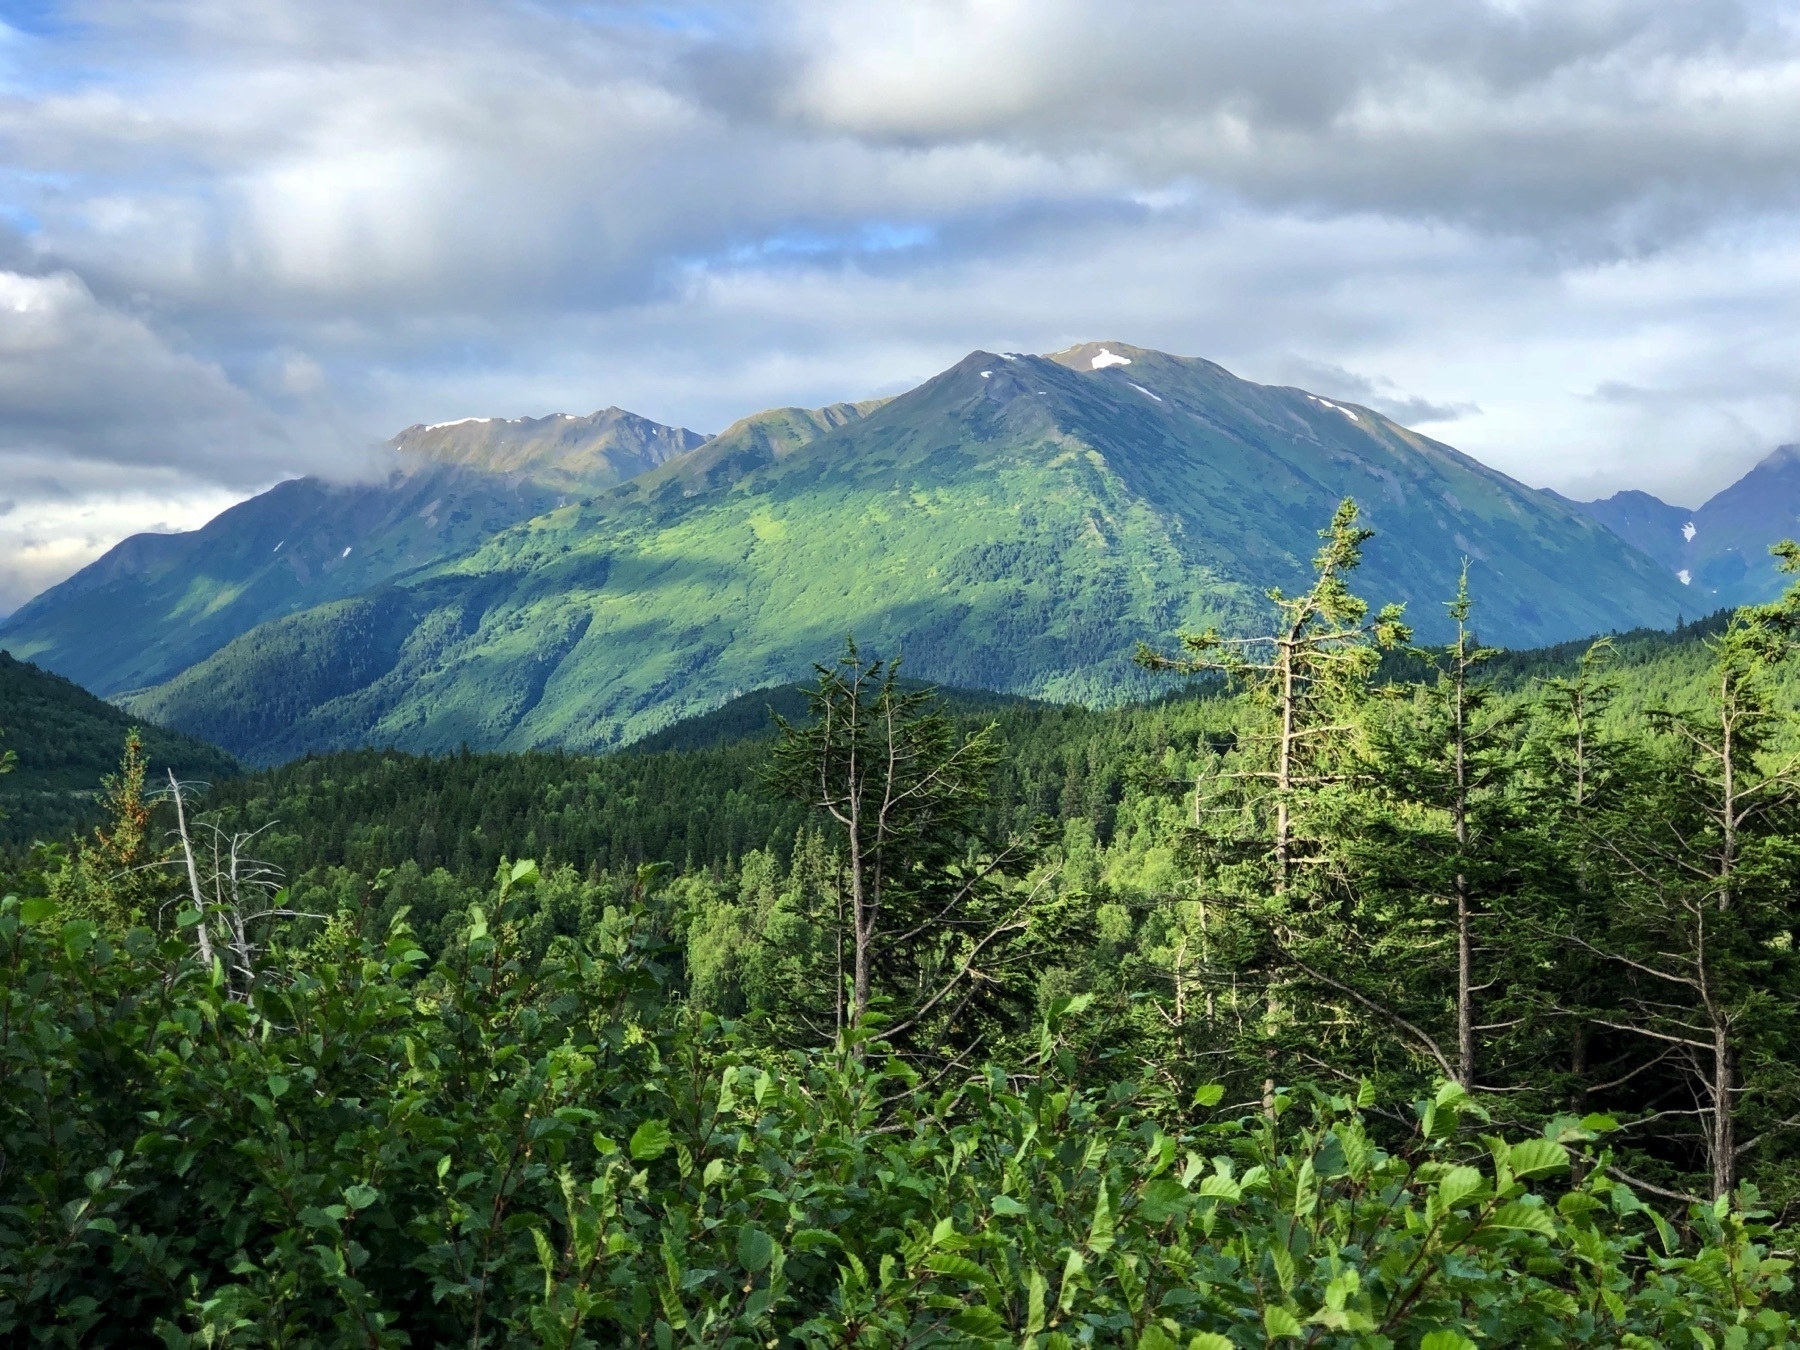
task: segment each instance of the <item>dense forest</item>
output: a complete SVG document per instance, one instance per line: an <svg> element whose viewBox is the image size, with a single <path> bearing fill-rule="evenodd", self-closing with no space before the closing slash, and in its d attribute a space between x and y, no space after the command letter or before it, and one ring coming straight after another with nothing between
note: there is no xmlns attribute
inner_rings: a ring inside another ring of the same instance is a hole
<svg viewBox="0 0 1800 1350"><path fill-rule="evenodd" d="M626 754L414 757L374 750L324 756L159 797L136 739L98 797L108 824L14 861L0 908L0 1334L12 1343L219 1345L979 1345L1184 1347L1771 1346L1793 1340L1799 1310L1788 1274L1800 1208L1800 970L1793 947L1800 865L1800 593L1681 629L1517 655L1481 646L1479 594L1446 596L1454 639L1422 649L1398 609L1370 610L1352 587L1366 534L1347 502L1324 533L1311 588L1273 598L1266 637L1198 635L1138 660L1171 687L1160 703L1100 711L926 689L855 644L823 659L810 686L749 696Z"/></svg>
<svg viewBox="0 0 1800 1350"><path fill-rule="evenodd" d="M0 779L0 856L18 854L31 839L60 838L102 823L106 815L98 800L101 778L117 764L126 733L138 725L152 774L159 778L171 768L186 781L221 781L239 771L234 759L214 746L165 729L147 726L67 680L0 651L0 750L10 750L15 758L15 770Z"/></svg>

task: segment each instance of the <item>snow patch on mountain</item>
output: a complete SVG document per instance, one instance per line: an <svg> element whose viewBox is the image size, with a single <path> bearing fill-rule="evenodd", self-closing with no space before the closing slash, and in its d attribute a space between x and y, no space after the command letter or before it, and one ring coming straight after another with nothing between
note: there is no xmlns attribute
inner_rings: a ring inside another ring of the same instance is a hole
<svg viewBox="0 0 1800 1350"><path fill-rule="evenodd" d="M1353 422L1360 422L1358 415L1350 409L1314 395L1307 394L1308 398L1326 408L1340 412Z"/></svg>
<svg viewBox="0 0 1800 1350"><path fill-rule="evenodd" d="M1115 366L1123 366L1131 364L1131 359L1112 352L1103 346L1099 353L1092 358L1090 365L1092 369L1097 370Z"/></svg>

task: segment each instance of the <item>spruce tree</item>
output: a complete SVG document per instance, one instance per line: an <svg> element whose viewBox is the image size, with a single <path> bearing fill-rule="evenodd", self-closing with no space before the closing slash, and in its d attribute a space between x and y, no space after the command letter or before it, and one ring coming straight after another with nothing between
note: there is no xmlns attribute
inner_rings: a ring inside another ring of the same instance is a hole
<svg viewBox="0 0 1800 1350"><path fill-rule="evenodd" d="M1327 1010L1330 998L1354 993L1320 968L1338 948L1343 858L1332 799L1361 776L1354 750L1361 733L1364 700L1383 651L1410 640L1400 606L1389 604L1371 618L1368 605L1348 585L1372 531L1359 525L1355 501L1345 498L1320 536L1312 586L1295 596L1274 588L1267 594L1279 620L1272 632L1248 637L1225 636L1214 630L1182 637L1183 653L1171 657L1141 645L1136 659L1148 669L1224 677L1242 696L1242 718L1227 750L1195 786L1193 850L1197 917L1205 919L1197 946L1213 949L1213 916L1224 930L1259 934L1261 951L1253 956L1237 944L1246 969L1201 974L1210 983L1228 979L1233 1024L1244 1025L1245 974L1261 989L1263 1012L1238 1040L1238 1053L1263 1067L1265 1103L1269 1105L1284 1052L1316 1066L1322 1049L1318 1026L1335 1020L1334 1037L1348 1024ZM1326 995L1327 1007L1297 1008L1296 977Z"/></svg>
<svg viewBox="0 0 1800 1350"><path fill-rule="evenodd" d="M1031 853L1029 841L1014 840L984 849L979 835L1000 750L992 726L962 735L939 706L934 691L902 685L897 662L864 656L852 640L836 664L815 667L816 683L807 693L810 718L804 723L781 722L768 776L772 787L813 807L823 817L841 859L841 912L832 918L832 944L840 963L838 1029L859 1029L881 999L886 1036L935 1047L962 1013L1020 991L1021 939L1028 929L1032 897L1011 895L1004 881Z"/></svg>
<svg viewBox="0 0 1800 1350"><path fill-rule="evenodd" d="M1693 1148L1714 1198L1733 1190L1746 1156L1800 1128L1800 1075L1793 1066L1800 973L1793 948L1794 890L1800 882L1800 757L1789 748L1797 721L1778 680L1791 661L1800 624L1799 584L1776 604L1741 609L1710 646L1713 658L1705 705L1697 709L1655 708L1650 719L1660 733L1660 759L1608 816L1604 838L1618 876L1612 920L1599 940L1575 939L1615 969L1620 983L1612 1005L1591 1020L1645 1045L1668 1089L1633 1122ZM1779 550L1786 571L1800 570L1800 549L1789 543Z"/></svg>

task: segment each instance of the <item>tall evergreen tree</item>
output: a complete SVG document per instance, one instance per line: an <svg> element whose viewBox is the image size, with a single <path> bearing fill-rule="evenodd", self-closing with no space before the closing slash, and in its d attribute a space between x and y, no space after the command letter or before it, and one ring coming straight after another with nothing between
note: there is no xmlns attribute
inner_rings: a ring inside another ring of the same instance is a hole
<svg viewBox="0 0 1800 1350"><path fill-rule="evenodd" d="M1279 895L1294 882L1296 869L1317 860L1296 814L1304 801L1344 778L1341 750L1357 729L1354 709L1378 663L1380 649L1405 643L1410 636L1399 605L1387 605L1370 621L1367 603L1350 590L1347 578L1361 562L1362 546L1375 532L1359 524L1355 501L1345 498L1320 536L1324 543L1314 560L1315 580L1307 590L1292 597L1275 587L1267 595L1280 620L1274 632L1250 637L1225 637L1215 629L1182 637L1184 655L1168 656L1141 644L1136 659L1147 668L1186 674L1221 674L1244 691L1257 716L1243 731L1224 776L1266 837L1270 883Z"/></svg>
<svg viewBox="0 0 1800 1350"><path fill-rule="evenodd" d="M1503 705L1480 673L1499 651L1480 644L1470 624L1473 607L1465 564L1455 598L1446 605L1456 636L1440 649L1413 649L1431 673L1420 684L1391 686L1369 720L1368 792L1357 797L1343 823L1353 870L1348 885L1357 895L1347 942L1381 945L1389 1024L1407 1030L1467 1092L1476 1090L1483 1038L1507 1027L1504 1020L1482 1023L1479 999L1497 988L1506 996L1507 909L1497 901L1514 883L1512 784L1519 710ZM1365 903L1369 890L1383 897L1375 907ZM1449 1018L1437 1013L1448 991ZM1435 1022L1449 1034L1428 1031Z"/></svg>
<svg viewBox="0 0 1800 1350"><path fill-rule="evenodd" d="M823 815L842 860L841 917L834 919L838 1029L863 1025L878 998L886 1000L885 1035L935 1044L961 1011L1007 984L1000 971L1028 926L1027 909L999 883L1030 851L1017 840L984 851L978 839L1000 750L992 727L960 735L929 689L908 689L900 683L898 663L862 655L852 640L834 666L815 666L816 684L808 691L809 721L799 724L782 720L771 762L770 783Z"/></svg>
<svg viewBox="0 0 1800 1350"><path fill-rule="evenodd" d="M1800 585L1777 604L1741 609L1711 646L1713 660L1706 706L1697 710L1662 708L1651 713L1663 739L1661 761L1605 821L1605 841L1617 872L1614 917L1600 940L1576 939L1618 970L1621 983L1614 1007L1592 1020L1648 1045L1672 1086L1665 1099L1641 1120L1694 1143L1713 1197L1732 1191L1746 1155L1800 1127L1800 1077L1793 1065L1800 982L1793 944L1795 886L1800 883L1800 759L1784 743L1796 729L1796 714L1779 695L1776 676L1791 659L1800 625ZM1781 550L1785 571L1800 570L1800 552L1791 543Z"/></svg>
<svg viewBox="0 0 1800 1350"><path fill-rule="evenodd" d="M1141 645L1137 660L1149 669L1222 676L1243 695L1243 716L1230 746L1195 786L1193 849L1200 951L1213 949L1212 919L1239 941L1218 944L1245 957L1241 934L1257 934L1261 951L1246 963L1258 968L1204 973L1210 983L1228 983L1233 1024L1244 1024L1245 983L1260 987L1262 1011L1237 1039L1239 1053L1263 1065L1265 1103L1271 1097L1284 1053L1317 1063L1319 1017L1300 1010L1292 987L1297 975L1314 989L1355 997L1346 985L1322 973L1318 953L1337 946L1335 904L1342 874L1342 844L1332 824L1332 798L1361 774L1353 749L1361 733L1362 705L1382 651L1410 640L1400 606L1390 604L1374 615L1348 584L1372 531L1359 525L1355 502L1345 498L1320 536L1312 586L1295 596L1274 588L1267 594L1280 620L1272 632L1248 637L1226 637L1213 630L1182 637L1183 653L1171 657Z"/></svg>

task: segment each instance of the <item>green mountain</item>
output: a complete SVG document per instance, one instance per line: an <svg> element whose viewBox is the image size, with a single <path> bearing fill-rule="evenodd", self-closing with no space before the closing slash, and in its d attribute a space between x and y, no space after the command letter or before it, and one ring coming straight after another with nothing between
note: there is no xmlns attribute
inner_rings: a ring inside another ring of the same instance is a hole
<svg viewBox="0 0 1800 1350"><path fill-rule="evenodd" d="M18 760L15 772L0 776L0 846L61 837L99 821L95 798L102 778L117 768L128 729L140 726L153 783L172 769L184 781L216 782L236 775L237 765L229 755L194 738L148 725L64 679L0 652L0 751L14 750Z"/></svg>
<svg viewBox="0 0 1800 1350"><path fill-rule="evenodd" d="M593 750L627 743L750 689L792 680L851 634L881 652L905 652L910 673L946 683L1071 701L1114 702L1150 688L1129 660L1134 644L1214 624L1243 632L1266 619L1265 585L1303 585L1320 528L1341 496L1353 495L1376 531L1359 587L1374 599L1407 601L1424 638L1442 632L1442 605L1467 557L1484 635L1522 647L1612 628L1673 624L1685 595L1676 579L1566 501L1527 487L1365 408L1241 380L1214 364L1107 342L1040 357L977 352L918 388L880 405L761 414L625 483L502 530L467 553L257 627L126 705L266 762L308 750L371 743L412 749L564 747Z"/></svg>
<svg viewBox="0 0 1800 1350"><path fill-rule="evenodd" d="M706 439L686 429L666 427L614 408L584 418L488 419L406 430L389 443L400 468L381 483L341 485L310 478L290 481L224 512L197 532L132 536L73 577L34 599L0 624L0 646L108 696L170 679L262 622L366 591L425 566L464 554L502 529L553 509L573 492L601 490L696 447Z"/></svg>

